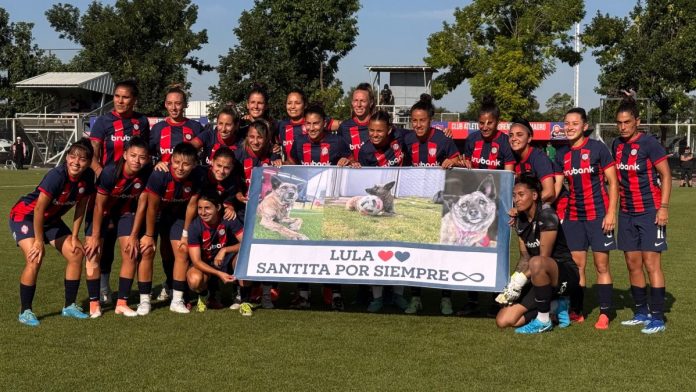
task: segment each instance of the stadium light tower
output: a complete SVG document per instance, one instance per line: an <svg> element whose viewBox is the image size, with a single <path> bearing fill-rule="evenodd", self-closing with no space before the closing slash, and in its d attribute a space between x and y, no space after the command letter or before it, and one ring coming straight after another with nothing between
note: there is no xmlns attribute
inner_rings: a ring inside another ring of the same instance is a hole
<svg viewBox="0 0 696 392"><path fill-rule="evenodd" d="M575 66L574 85L574 107L580 107L579 98L579 83L580 65L579 61ZM575 45L574 49L576 53L580 53L580 24L576 22L575 31Z"/></svg>

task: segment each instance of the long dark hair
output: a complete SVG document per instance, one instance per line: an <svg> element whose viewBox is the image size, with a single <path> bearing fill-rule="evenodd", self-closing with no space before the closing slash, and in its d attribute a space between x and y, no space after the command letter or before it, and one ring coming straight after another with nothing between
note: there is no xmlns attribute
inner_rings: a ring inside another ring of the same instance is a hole
<svg viewBox="0 0 696 392"><path fill-rule="evenodd" d="M525 186L530 190L537 193L538 197L536 201L537 209L537 213L542 206L542 185L539 179L533 174L528 172L524 172L519 175L515 181L515 185L521 184Z"/></svg>
<svg viewBox="0 0 696 392"><path fill-rule="evenodd" d="M496 103L495 99L492 95L487 95L483 97L479 111L479 116L486 114L491 114L497 122L500 118L500 110Z"/></svg>
<svg viewBox="0 0 696 392"><path fill-rule="evenodd" d="M264 140L264 143L261 149L261 154L265 157L270 156L272 148L272 137L269 123L265 120L261 119L258 119L251 122L249 126L249 130L255 129ZM248 147L248 141L246 138L244 142L245 147ZM248 138L248 131L247 136Z"/></svg>

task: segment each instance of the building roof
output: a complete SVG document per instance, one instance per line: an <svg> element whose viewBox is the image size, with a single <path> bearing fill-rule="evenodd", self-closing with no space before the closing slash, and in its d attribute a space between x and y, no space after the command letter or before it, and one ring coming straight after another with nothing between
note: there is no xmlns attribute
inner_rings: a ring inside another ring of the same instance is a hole
<svg viewBox="0 0 696 392"><path fill-rule="evenodd" d="M78 88L105 94L113 94L114 83L110 73L106 72L49 72L15 83L15 86L19 88L36 89L55 89Z"/></svg>
<svg viewBox="0 0 696 392"><path fill-rule="evenodd" d="M395 66L385 66L367 65L366 68L369 72L399 72L403 73L414 72L427 72L438 73L437 69L429 66L423 65L417 65Z"/></svg>

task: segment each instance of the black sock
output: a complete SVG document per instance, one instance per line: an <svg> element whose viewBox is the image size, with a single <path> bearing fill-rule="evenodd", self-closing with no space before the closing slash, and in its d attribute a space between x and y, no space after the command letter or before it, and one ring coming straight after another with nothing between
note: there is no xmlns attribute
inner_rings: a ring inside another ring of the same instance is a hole
<svg viewBox="0 0 696 392"><path fill-rule="evenodd" d="M162 259L162 263L164 272L166 277L166 283L169 289L173 289L173 276L174 260L168 260Z"/></svg>
<svg viewBox="0 0 696 392"><path fill-rule="evenodd" d="M612 307L612 301L613 283L607 284L596 284L597 291L599 304L599 308L600 314L606 314L608 317Z"/></svg>
<svg viewBox="0 0 696 392"><path fill-rule="evenodd" d="M171 288L174 290L185 292L188 290L188 286L186 281L173 280Z"/></svg>
<svg viewBox="0 0 696 392"><path fill-rule="evenodd" d="M88 279L86 280L87 288L89 299L89 301L98 301L99 299L100 287L100 278L96 278L98 279ZM111 293L108 294L111 295Z"/></svg>
<svg viewBox="0 0 696 392"><path fill-rule="evenodd" d="M216 294L219 289L219 280L217 279L210 279L209 278L207 291L209 292L210 297L215 297Z"/></svg>
<svg viewBox="0 0 696 392"><path fill-rule="evenodd" d="M118 299L122 299L126 300L128 299L132 284L133 280L133 279L126 278L122 277L119 277Z"/></svg>
<svg viewBox="0 0 696 392"><path fill-rule="evenodd" d="M569 297L570 295L570 307L572 311L578 314L583 314L584 306L585 286L579 286L571 291Z"/></svg>
<svg viewBox="0 0 696 392"><path fill-rule="evenodd" d="M207 289L204 290L197 294L202 297L205 297L209 295L209 290Z"/></svg>
<svg viewBox="0 0 696 392"><path fill-rule="evenodd" d="M311 286L307 283L298 283L297 286L298 291L309 291L309 286Z"/></svg>
<svg viewBox="0 0 696 392"><path fill-rule="evenodd" d="M334 294L341 294L341 285L339 284L327 284L327 287L329 287L333 295Z"/></svg>
<svg viewBox="0 0 696 392"><path fill-rule="evenodd" d="M107 274L111 273L112 269L112 265L114 260L114 255L115 245L117 241L117 233L115 229L107 229L104 235L104 242L101 248L102 252L100 260L100 272L103 274Z"/></svg>
<svg viewBox="0 0 696 392"><path fill-rule="evenodd" d="M28 309L31 310L32 308L33 299L35 294L36 289L36 285L27 286L29 285L24 285L20 283L20 291L21 313Z"/></svg>
<svg viewBox="0 0 696 392"><path fill-rule="evenodd" d="M72 280L64 279L65 299L65 308L76 302L76 299L80 284L80 280Z"/></svg>
<svg viewBox="0 0 696 392"><path fill-rule="evenodd" d="M420 287L410 287L411 295L416 297L420 297L422 292L422 288Z"/></svg>
<svg viewBox="0 0 696 392"><path fill-rule="evenodd" d="M251 285L246 287L242 286L240 287L240 291L241 301L244 302L249 302L252 289Z"/></svg>
<svg viewBox="0 0 696 392"><path fill-rule="evenodd" d="M441 292L441 297L444 298L451 298L452 294L452 292L451 290L443 289Z"/></svg>
<svg viewBox="0 0 696 392"><path fill-rule="evenodd" d="M478 304L479 298L479 293L474 291L469 291L468 293L467 291L468 302L472 304Z"/></svg>
<svg viewBox="0 0 696 392"><path fill-rule="evenodd" d="M550 313L550 304L553 294L553 289L551 285L545 285L543 286L533 286L534 293L534 297L538 312L541 313Z"/></svg>
<svg viewBox="0 0 696 392"><path fill-rule="evenodd" d="M630 289L631 289L632 296L634 300L635 313L643 314L648 315L647 296L647 287L640 287L631 285Z"/></svg>
<svg viewBox="0 0 696 392"><path fill-rule="evenodd" d="M665 287L650 287L650 307L651 315L653 319L663 320L664 315L664 310L666 291Z"/></svg>
<svg viewBox="0 0 696 392"><path fill-rule="evenodd" d="M143 295L146 294L151 294L152 290L152 283L151 281L145 282L140 282L139 280L138 285L139 293Z"/></svg>
<svg viewBox="0 0 696 392"><path fill-rule="evenodd" d="M528 323L537 317L538 311L536 310L530 310L524 313L524 319L525 319L524 323L526 324Z"/></svg>

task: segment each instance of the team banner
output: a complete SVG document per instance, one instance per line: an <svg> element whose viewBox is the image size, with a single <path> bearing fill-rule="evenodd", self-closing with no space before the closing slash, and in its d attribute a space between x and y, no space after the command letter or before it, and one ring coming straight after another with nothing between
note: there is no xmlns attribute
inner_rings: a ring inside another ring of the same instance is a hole
<svg viewBox="0 0 696 392"><path fill-rule="evenodd" d="M505 171L427 168L348 168L305 166L284 166L280 168L254 168L245 218L245 231L235 273L238 278L254 281L396 285L479 291L501 291L507 282L509 267L509 231L507 210L511 207L513 174Z"/></svg>

